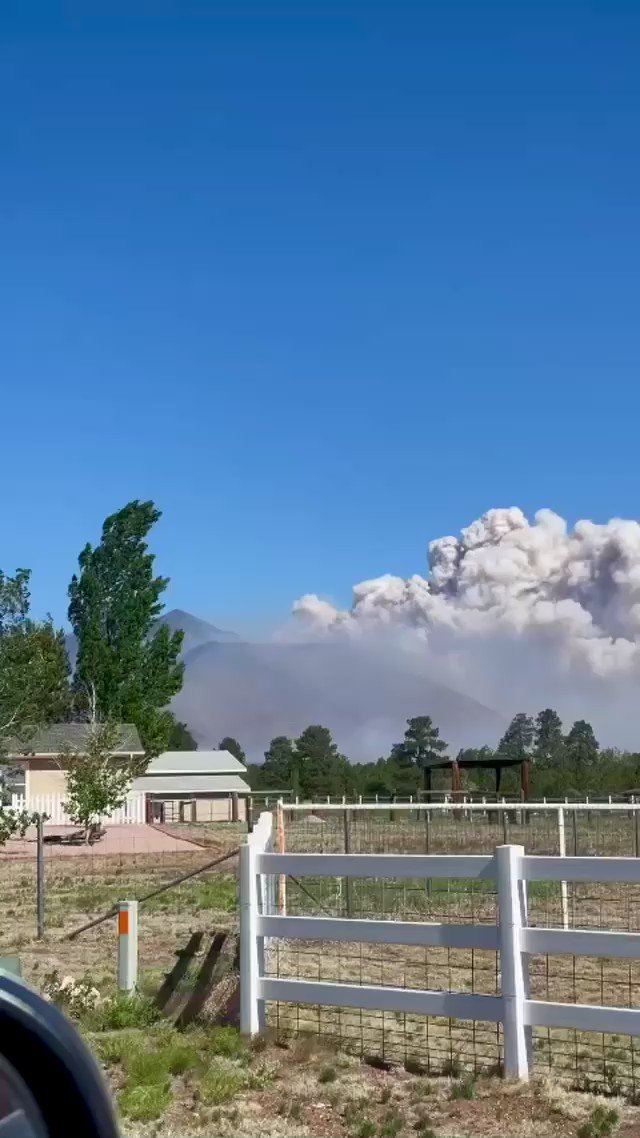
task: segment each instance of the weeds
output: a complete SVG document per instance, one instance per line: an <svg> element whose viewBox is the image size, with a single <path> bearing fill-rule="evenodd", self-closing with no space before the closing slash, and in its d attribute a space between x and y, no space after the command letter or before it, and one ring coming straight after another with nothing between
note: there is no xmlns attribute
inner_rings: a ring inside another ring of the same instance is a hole
<svg viewBox="0 0 640 1138"><path fill-rule="evenodd" d="M471 1075L466 1075L457 1082L452 1085L449 1097L453 1100L472 1100L475 1096L475 1081Z"/></svg>
<svg viewBox="0 0 640 1138"><path fill-rule="evenodd" d="M376 1134L376 1126L369 1118L364 1118L353 1131L354 1138L373 1138Z"/></svg>
<svg viewBox="0 0 640 1138"><path fill-rule="evenodd" d="M601 1105L597 1105L592 1111L589 1119L578 1128L576 1132L576 1138L610 1138L618 1124L619 1116L616 1110L607 1108Z"/></svg>
<svg viewBox="0 0 640 1138"><path fill-rule="evenodd" d="M149 1084L129 1087L125 1087L118 1096L118 1104L120 1112L124 1117L134 1121L152 1121L159 1118L166 1112L172 1101L172 1094L170 1088L166 1085Z"/></svg>
<svg viewBox="0 0 640 1138"><path fill-rule="evenodd" d="M198 1084L198 1095L203 1102L210 1105L216 1105L230 1100L246 1086L247 1080L245 1072L226 1064L214 1063L204 1073Z"/></svg>

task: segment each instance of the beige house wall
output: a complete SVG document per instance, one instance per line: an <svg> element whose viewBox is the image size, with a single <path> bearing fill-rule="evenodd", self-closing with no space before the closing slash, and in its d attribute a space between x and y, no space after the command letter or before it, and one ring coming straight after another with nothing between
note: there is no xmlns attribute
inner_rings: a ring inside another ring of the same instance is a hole
<svg viewBox="0 0 640 1138"><path fill-rule="evenodd" d="M67 791L67 783L66 772L54 766L36 766L30 764L26 775L28 796L43 795L65 795ZM33 760L34 763L42 763L42 760Z"/></svg>
<svg viewBox="0 0 640 1138"><path fill-rule="evenodd" d="M218 798L201 798L195 800L196 821L228 822L232 820L232 800L230 796ZM246 821L246 802L244 798L238 797L238 821Z"/></svg>

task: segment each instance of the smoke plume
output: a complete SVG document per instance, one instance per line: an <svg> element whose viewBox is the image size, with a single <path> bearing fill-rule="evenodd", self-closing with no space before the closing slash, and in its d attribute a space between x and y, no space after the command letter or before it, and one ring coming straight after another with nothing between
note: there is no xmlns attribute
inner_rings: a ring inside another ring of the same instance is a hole
<svg viewBox="0 0 640 1138"><path fill-rule="evenodd" d="M461 531L460 537L442 537L428 544L428 575L403 579L389 574L355 585L351 609L343 612L313 594L298 599L293 608L295 619L312 638L344 638L387 645L390 652L420 653L429 658L437 678L505 713L547 703L570 715L589 717L609 734L609 741L629 745L640 674L640 523L616 518L603 525L581 520L570 530L563 519L549 509L539 510L532 524L518 507L492 509Z"/></svg>

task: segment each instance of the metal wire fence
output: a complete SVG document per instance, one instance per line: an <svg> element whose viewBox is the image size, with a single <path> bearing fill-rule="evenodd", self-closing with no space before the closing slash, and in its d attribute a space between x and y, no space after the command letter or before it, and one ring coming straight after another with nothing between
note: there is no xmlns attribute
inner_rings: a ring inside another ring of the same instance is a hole
<svg viewBox="0 0 640 1138"><path fill-rule="evenodd" d="M523 845L528 853L559 854L557 817L515 810L466 815L462 810L450 814L366 811L353 808L343 812L284 811L284 838L287 852L422 853L490 853L504 841ZM502 1065L501 1029L493 1024L405 1014L285 1004L270 1007L271 1022L278 1036L308 1032L328 1037L374 1061L401 1064L428 1074L497 1071ZM271 976L493 994L500 992L499 958L495 951L332 942L274 942L268 965ZM496 895L493 881L457 879L425 880L310 878L287 878L286 902L289 915L322 915L452 923L496 923ZM535 1066L567 1081L572 1087L612 1094L640 1095L639 1042L630 1037L563 1029L535 1028L532 1043ZM533 999L636 1007L640 1002L640 962L588 956L530 956L530 984ZM569 883L563 904L562 883L540 881L528 886L528 920L535 927L562 927L572 927L640 931L640 887ZM638 852L635 811L607 815L577 811L566 835L566 854L635 856Z"/></svg>

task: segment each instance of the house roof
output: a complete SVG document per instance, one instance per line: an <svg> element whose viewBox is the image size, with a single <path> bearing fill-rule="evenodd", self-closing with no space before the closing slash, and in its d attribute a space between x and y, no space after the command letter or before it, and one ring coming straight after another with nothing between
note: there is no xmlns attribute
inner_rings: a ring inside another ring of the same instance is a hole
<svg viewBox="0 0 640 1138"><path fill-rule="evenodd" d="M151 775L147 774L134 780L131 788L133 792L143 792L153 794L187 797L197 794L209 795L214 794L229 794L235 792L242 794L250 794L250 787L243 779L236 775L221 774L195 775L189 773L181 775Z"/></svg>
<svg viewBox="0 0 640 1138"><path fill-rule="evenodd" d="M237 759L226 750L215 750L211 751L167 751L150 760L144 778L153 775L178 775L182 776L186 774L199 775L244 774L247 768Z"/></svg>
<svg viewBox="0 0 640 1138"><path fill-rule="evenodd" d="M6 747L7 754L11 758L29 755L58 755L67 748L81 753L92 725L85 723L58 723L36 730L30 738L8 740ZM118 744L113 753L117 755L143 755L144 752L137 729L133 724L120 724Z"/></svg>

